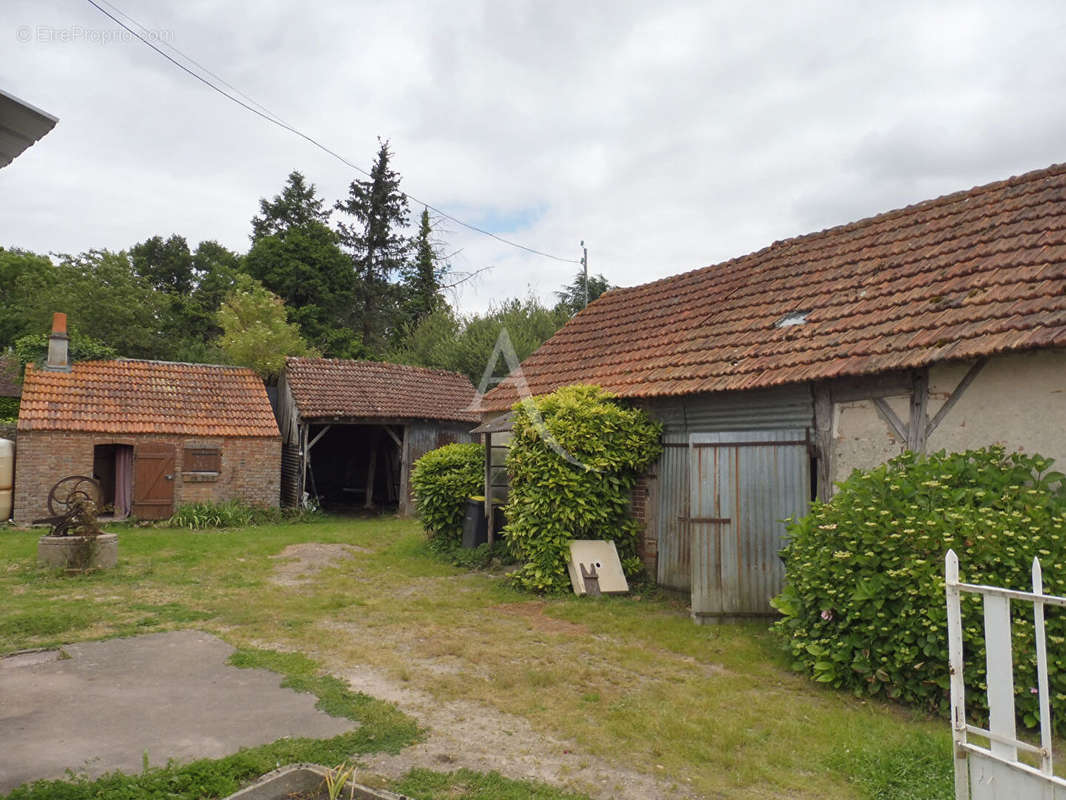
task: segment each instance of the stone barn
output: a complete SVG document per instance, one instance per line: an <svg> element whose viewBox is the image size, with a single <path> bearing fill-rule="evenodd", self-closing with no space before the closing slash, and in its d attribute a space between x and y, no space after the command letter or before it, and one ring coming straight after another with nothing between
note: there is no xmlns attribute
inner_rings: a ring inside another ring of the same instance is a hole
<svg viewBox="0 0 1066 800"><path fill-rule="evenodd" d="M47 497L54 483L70 475L93 476L100 484L102 514L117 518L164 519L183 503L235 501L275 508L279 500L280 436L263 382L248 368L138 360L93 361L69 364L64 315L56 315L46 365L27 366L17 427L14 514L16 524L28 524L48 515Z"/></svg>
<svg viewBox="0 0 1066 800"><path fill-rule="evenodd" d="M279 385L277 414L283 442L282 505L297 505L306 494L332 510L394 508L404 516L414 510L409 481L412 464L426 452L449 443L474 441L470 431L480 417L471 411L476 392L468 377L453 372L378 362L331 359L289 358Z"/></svg>

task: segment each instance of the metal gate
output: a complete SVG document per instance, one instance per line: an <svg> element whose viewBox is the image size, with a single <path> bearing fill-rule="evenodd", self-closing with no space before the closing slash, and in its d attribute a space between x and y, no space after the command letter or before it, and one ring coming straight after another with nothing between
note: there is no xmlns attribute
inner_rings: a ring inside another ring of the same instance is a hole
<svg viewBox="0 0 1066 800"><path fill-rule="evenodd" d="M711 621L715 618L773 614L769 600L781 591L785 570L779 555L785 536L784 518L805 515L810 497L810 461L806 429L789 430L692 434L689 441L690 475L690 515L687 520L691 541L692 615L697 622Z"/></svg>
<svg viewBox="0 0 1066 800"><path fill-rule="evenodd" d="M948 550L945 563L952 729L955 755L955 792L957 800L1066 800L1066 780L1053 775L1052 738L1044 614L1044 605L1066 607L1066 598L1043 594L1041 566L1035 557L1032 568L1032 593L960 582L958 560L954 551ZM1012 599L1033 604L1040 733L1040 747L1019 739L1016 730L1010 603ZM989 710L989 729L983 729L966 723L961 592L977 594L982 596L986 655L986 694ZM1039 760L1039 769L1018 761L1018 750L1035 754ZM987 749L967 740L969 733L990 740Z"/></svg>

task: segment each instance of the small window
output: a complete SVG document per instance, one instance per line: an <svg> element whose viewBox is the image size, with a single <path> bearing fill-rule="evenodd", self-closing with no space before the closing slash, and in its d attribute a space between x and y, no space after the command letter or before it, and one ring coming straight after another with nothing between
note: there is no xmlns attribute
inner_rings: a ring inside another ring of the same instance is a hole
<svg viewBox="0 0 1066 800"><path fill-rule="evenodd" d="M782 328L805 324L810 313L810 309L788 313L774 324L774 327Z"/></svg>
<svg viewBox="0 0 1066 800"><path fill-rule="evenodd" d="M219 473L221 469L221 447L186 447L184 451L183 472L212 473Z"/></svg>
<svg viewBox="0 0 1066 800"><path fill-rule="evenodd" d="M456 443L458 440L458 436L456 433L444 431L439 431L437 435L437 442L436 446L439 448L447 445Z"/></svg>

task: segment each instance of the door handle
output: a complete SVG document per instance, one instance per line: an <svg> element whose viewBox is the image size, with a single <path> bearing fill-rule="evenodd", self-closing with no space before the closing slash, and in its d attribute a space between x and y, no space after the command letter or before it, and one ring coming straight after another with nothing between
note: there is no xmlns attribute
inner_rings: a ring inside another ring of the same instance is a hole
<svg viewBox="0 0 1066 800"><path fill-rule="evenodd" d="M174 479L174 478L173 474L166 474L165 477L166 480L170 481Z"/></svg>

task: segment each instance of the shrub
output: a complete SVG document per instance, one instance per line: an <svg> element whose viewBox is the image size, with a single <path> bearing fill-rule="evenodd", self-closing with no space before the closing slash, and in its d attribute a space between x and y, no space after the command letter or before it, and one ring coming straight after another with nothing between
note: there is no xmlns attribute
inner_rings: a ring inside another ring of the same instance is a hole
<svg viewBox="0 0 1066 800"><path fill-rule="evenodd" d="M429 452L417 460L411 475L411 482L421 520L432 541L439 546L457 545L461 543L466 504L468 497L482 493L484 485L484 447L476 443L462 443L448 445Z"/></svg>
<svg viewBox="0 0 1066 800"><path fill-rule="evenodd" d="M19 412L20 402L19 398L9 397L0 397L0 423L13 423L17 422Z"/></svg>
<svg viewBox="0 0 1066 800"><path fill-rule="evenodd" d="M517 405L507 465L512 480L505 533L514 555L525 564L514 576L519 586L540 592L569 590L567 563L569 542L574 539L614 539L627 576L638 574L642 568L636 549L639 526L629 516L630 493L640 473L660 455L660 426L639 409L627 408L613 401L612 395L595 386L563 387L552 394Z"/></svg>
<svg viewBox="0 0 1066 800"><path fill-rule="evenodd" d="M775 624L794 656L794 667L831 686L852 690L858 696L886 697L939 712L949 708L944 570L944 553L952 547L959 556L963 581L1025 590L1030 587L1032 558L1040 556L1047 593L1066 593L1066 493L1062 473L1050 472L1051 459L1007 453L999 446L970 452L919 457L909 452L874 470L852 473L829 504L815 503L809 516L789 524L790 540L783 552L787 576L785 589L773 604L786 616ZM1036 724L1038 700L1031 690L1036 684L1031 603L1013 604L1016 705L1024 725ZM985 652L980 597L963 594L965 673L968 706L979 718L985 715ZM1066 733L1066 625L1066 615L1051 607L1047 614L1053 716L1059 734Z"/></svg>

